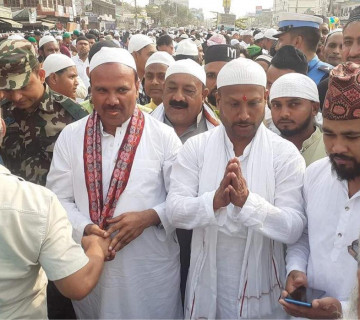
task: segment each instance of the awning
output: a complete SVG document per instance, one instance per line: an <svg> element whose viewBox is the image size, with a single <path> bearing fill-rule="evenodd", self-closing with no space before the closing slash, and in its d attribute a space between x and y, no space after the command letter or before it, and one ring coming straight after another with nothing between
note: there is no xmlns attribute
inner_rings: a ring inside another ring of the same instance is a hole
<svg viewBox="0 0 360 320"><path fill-rule="evenodd" d="M0 24L3 23L10 24L13 28L17 28L19 29L23 27L22 24L19 23L15 21L10 19L0 18Z"/></svg>

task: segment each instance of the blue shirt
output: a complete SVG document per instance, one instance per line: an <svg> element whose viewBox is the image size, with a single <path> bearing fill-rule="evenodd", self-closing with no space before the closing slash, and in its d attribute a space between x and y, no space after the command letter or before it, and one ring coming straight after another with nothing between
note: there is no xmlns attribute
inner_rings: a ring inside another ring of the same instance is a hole
<svg viewBox="0 0 360 320"><path fill-rule="evenodd" d="M315 56L308 64L308 73L307 75L318 85L320 81L324 78L325 75L329 74L330 70L334 67L333 66L327 63L320 61L317 55L315 55Z"/></svg>

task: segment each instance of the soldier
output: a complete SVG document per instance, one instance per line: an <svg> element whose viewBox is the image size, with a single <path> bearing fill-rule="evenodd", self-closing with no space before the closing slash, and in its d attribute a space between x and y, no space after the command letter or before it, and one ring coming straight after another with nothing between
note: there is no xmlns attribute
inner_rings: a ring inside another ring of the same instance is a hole
<svg viewBox="0 0 360 320"><path fill-rule="evenodd" d="M48 171L51 163L53 147L60 131L68 124L87 115L86 111L70 99L54 92L44 83L45 77L45 71L41 69L34 52L33 46L27 41L6 40L1 43L0 48L0 87L6 100L2 104L3 116L7 129L7 134L0 152L5 164L9 170L27 180L45 186Z"/></svg>
<svg viewBox="0 0 360 320"><path fill-rule="evenodd" d="M1 106L6 127L6 133L0 151L5 166L14 174L20 176L26 180L45 186L46 180L53 154L53 150L55 142L63 128L68 124L86 116L87 112L72 100L51 90L45 83L45 71L41 69L33 47L30 42L23 40L5 40L0 45L0 87L5 99ZM72 309L70 300L68 306L61 301L62 296L53 291L54 283L48 283L51 291L47 294L54 297L52 302L62 311L68 308ZM50 306L49 311L49 318L55 317ZM67 314L61 313L60 317L65 318ZM48 300L48 305L52 306L51 301Z"/></svg>

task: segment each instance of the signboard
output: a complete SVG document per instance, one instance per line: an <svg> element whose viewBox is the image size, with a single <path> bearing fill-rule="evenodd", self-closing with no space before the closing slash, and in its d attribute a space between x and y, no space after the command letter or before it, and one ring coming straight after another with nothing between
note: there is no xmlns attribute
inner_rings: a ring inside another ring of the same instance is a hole
<svg viewBox="0 0 360 320"><path fill-rule="evenodd" d="M92 10L92 0L86 0L84 1L85 7L85 12L91 12Z"/></svg>
<svg viewBox="0 0 360 320"><path fill-rule="evenodd" d="M256 6L256 14L258 15L262 13L262 6Z"/></svg>
<svg viewBox="0 0 360 320"><path fill-rule="evenodd" d="M74 21L74 19L73 8L71 7L69 7L69 21Z"/></svg>
<svg viewBox="0 0 360 320"><path fill-rule="evenodd" d="M80 21L81 25L82 24L88 25L89 24L89 20L87 16L81 16Z"/></svg>
<svg viewBox="0 0 360 320"><path fill-rule="evenodd" d="M64 16L64 7L61 5L57 5L57 7L58 15L61 16L59 17Z"/></svg>
<svg viewBox="0 0 360 320"><path fill-rule="evenodd" d="M235 14L224 14L218 13L218 22L217 20L218 27L221 27L222 25L227 29L231 28L235 28L235 24L236 16Z"/></svg>

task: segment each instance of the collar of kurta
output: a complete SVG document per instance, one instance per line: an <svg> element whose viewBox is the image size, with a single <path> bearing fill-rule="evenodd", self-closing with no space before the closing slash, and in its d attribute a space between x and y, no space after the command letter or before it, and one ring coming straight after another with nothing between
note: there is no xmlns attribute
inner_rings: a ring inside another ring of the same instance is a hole
<svg viewBox="0 0 360 320"><path fill-rule="evenodd" d="M322 135L322 133L319 127L317 126L316 125L315 130L311 136L303 142L301 152L303 152L308 148L314 143L320 139L321 139Z"/></svg>
<svg viewBox="0 0 360 320"><path fill-rule="evenodd" d="M0 164L0 174L7 174L8 175L12 173L7 169L7 168Z"/></svg>
<svg viewBox="0 0 360 320"><path fill-rule="evenodd" d="M315 55L313 59L308 62L308 72L310 72L317 64L320 61L317 55Z"/></svg>

